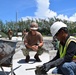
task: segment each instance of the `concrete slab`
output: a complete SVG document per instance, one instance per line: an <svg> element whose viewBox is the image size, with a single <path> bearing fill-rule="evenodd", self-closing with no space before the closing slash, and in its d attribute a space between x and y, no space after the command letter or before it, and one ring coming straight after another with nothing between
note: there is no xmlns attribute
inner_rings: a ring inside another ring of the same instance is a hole
<svg viewBox="0 0 76 75"><path fill-rule="evenodd" d="M49 54L44 52L40 57L42 61L43 62L35 62L33 57L35 53L33 53L35 52L31 53L30 57L31 55L31 59L29 63L25 63L24 59L25 61L25 57L23 56L21 51L17 52L14 56L13 61L13 69L16 75L23 75L21 74L25 75L23 74L30 75L35 75L35 71L34 73L35 69L31 70L25 70L31 68L36 68L36 66L41 65L46 62L49 61ZM10 75L10 69L5 67L4 68L4 69L8 75ZM0 71L0 75L5 75L1 72L1 68Z"/></svg>
<svg viewBox="0 0 76 75"><path fill-rule="evenodd" d="M36 68L36 66L41 65L46 62L50 60L51 58L50 57L52 56L48 55L52 53L51 52L49 53L45 52L40 56L40 60L41 58L42 62L35 62L34 59L35 52L30 52L30 55L31 59L29 63L25 63L24 59L25 61L25 58L21 50L22 47L23 49L24 45L22 41L21 40L19 36L19 38L17 37L13 37L12 41L13 40L18 40L18 39L22 42L18 42L16 50L16 52L13 57L13 71L14 71L16 75L35 75L35 71L34 73L35 69L29 70L25 70L31 68ZM4 67L4 69L8 75L12 75L10 73L10 68L8 68ZM0 68L0 75L4 75L4 74ZM48 71L48 74L52 73L50 72L55 68L52 68L52 69ZM47 38L47 37L43 39L45 40L49 39ZM51 47L50 44L49 47ZM50 48L49 48L50 50L52 49ZM47 44L46 42L46 44L45 47ZM48 48L48 46L46 47ZM49 49L47 49L47 50L48 50Z"/></svg>

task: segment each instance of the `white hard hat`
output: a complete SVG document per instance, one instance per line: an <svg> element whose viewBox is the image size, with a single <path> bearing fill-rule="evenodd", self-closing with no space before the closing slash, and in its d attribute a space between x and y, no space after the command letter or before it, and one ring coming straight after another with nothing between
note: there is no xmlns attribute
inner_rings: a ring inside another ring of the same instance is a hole
<svg viewBox="0 0 76 75"><path fill-rule="evenodd" d="M37 30L38 28L38 24L36 22L32 22L30 26L30 29L33 30Z"/></svg>
<svg viewBox="0 0 76 75"><path fill-rule="evenodd" d="M55 36L55 35L61 28L66 27L67 27L67 25L60 21L56 21L58 22L53 23L51 27L50 26L50 31L53 37Z"/></svg>

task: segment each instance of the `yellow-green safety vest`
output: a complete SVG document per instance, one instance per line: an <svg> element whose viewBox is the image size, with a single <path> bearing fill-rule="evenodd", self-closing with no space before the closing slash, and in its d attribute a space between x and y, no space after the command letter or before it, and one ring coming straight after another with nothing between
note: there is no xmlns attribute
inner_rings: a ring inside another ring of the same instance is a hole
<svg viewBox="0 0 76 75"><path fill-rule="evenodd" d="M70 42L73 41L76 43L76 38L72 36L70 36L66 42L65 47L64 45L64 50L63 47L60 43L59 46L60 58L63 58L65 56L67 48ZM76 54L73 58L74 60L76 58Z"/></svg>

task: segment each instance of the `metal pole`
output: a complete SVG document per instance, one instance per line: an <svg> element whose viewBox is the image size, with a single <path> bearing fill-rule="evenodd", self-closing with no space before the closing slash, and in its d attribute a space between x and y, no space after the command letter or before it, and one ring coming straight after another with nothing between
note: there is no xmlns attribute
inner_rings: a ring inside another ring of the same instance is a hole
<svg viewBox="0 0 76 75"><path fill-rule="evenodd" d="M28 69L24 69L27 70L32 70L37 68L26 68Z"/></svg>
<svg viewBox="0 0 76 75"><path fill-rule="evenodd" d="M17 10L16 12L16 37L17 35Z"/></svg>

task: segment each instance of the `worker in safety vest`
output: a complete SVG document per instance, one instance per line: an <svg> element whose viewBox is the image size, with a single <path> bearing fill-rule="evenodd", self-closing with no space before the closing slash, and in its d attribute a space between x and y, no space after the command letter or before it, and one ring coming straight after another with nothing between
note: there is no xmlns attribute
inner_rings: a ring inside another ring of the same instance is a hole
<svg viewBox="0 0 76 75"><path fill-rule="evenodd" d="M55 37L60 41L59 46L59 50L57 52L56 56L51 60L45 63L41 66L39 70L42 72L40 73L44 73L43 74L48 72L51 68L56 67L52 72L52 74L56 74L69 75L76 75L76 38L72 36L70 36L70 34L68 32L67 25L60 21L56 21L58 22L53 23L51 27L50 28L52 36Z"/></svg>

